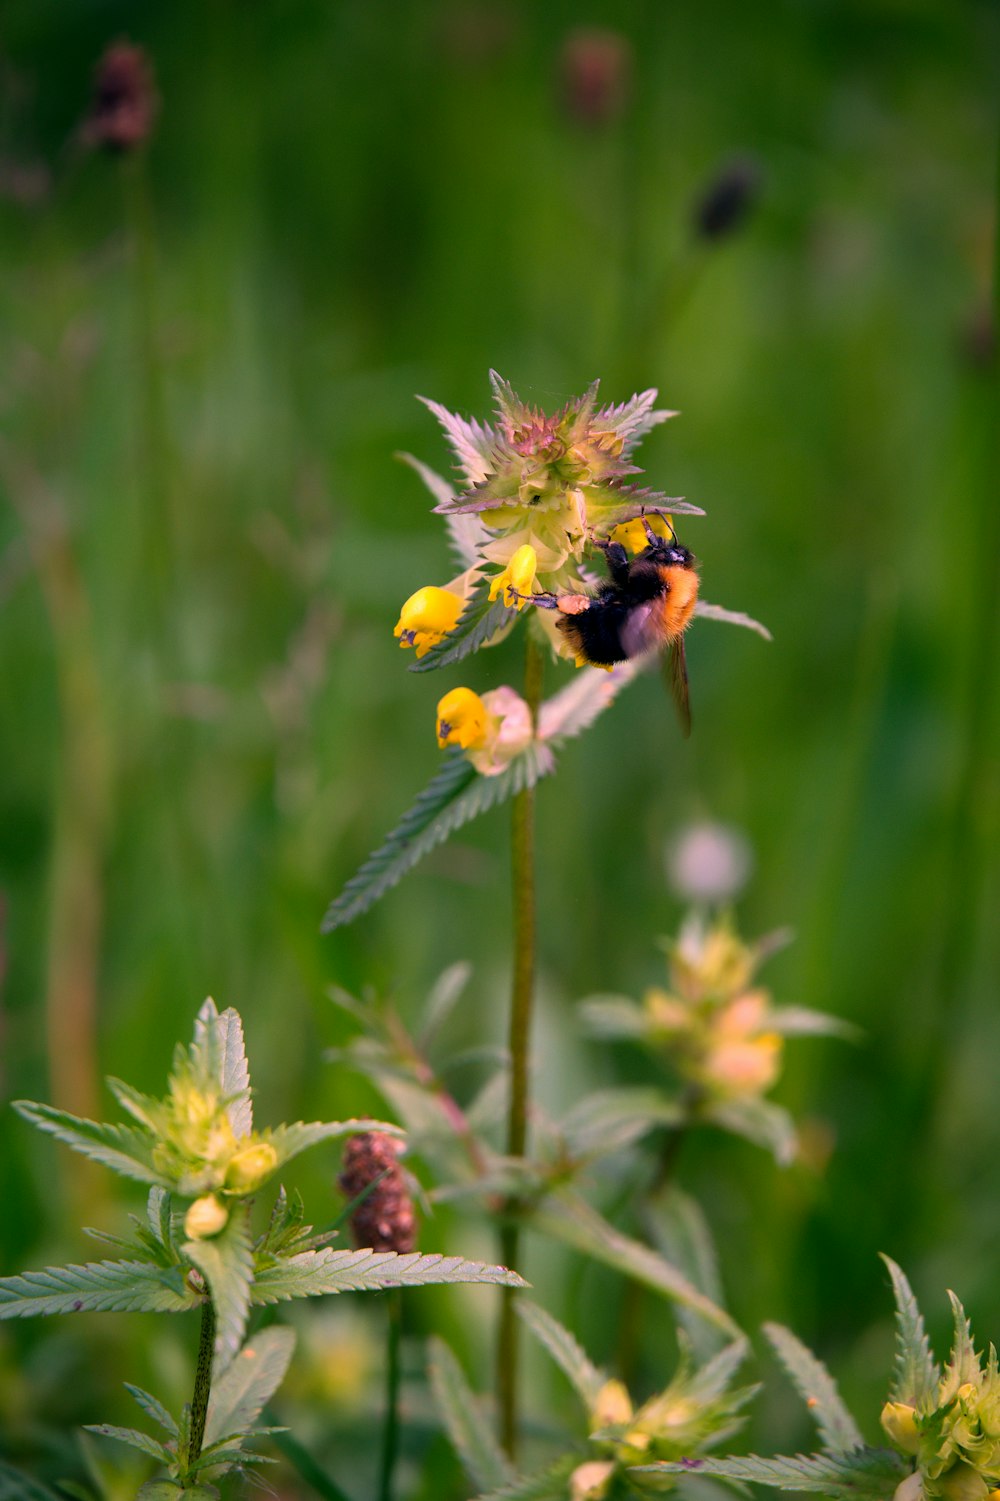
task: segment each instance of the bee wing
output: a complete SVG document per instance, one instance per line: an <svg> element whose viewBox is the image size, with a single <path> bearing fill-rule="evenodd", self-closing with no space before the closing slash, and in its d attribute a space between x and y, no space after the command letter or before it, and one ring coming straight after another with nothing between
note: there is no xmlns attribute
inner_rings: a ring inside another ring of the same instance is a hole
<svg viewBox="0 0 1000 1501"><path fill-rule="evenodd" d="M643 655L653 649L659 644L653 602L645 602L631 608L621 627L621 641L627 658L632 659Z"/></svg>
<svg viewBox="0 0 1000 1501"><path fill-rule="evenodd" d="M677 709L683 735L687 738L691 731L691 718L688 676L683 635L679 635L669 644L664 660L663 670L666 682Z"/></svg>

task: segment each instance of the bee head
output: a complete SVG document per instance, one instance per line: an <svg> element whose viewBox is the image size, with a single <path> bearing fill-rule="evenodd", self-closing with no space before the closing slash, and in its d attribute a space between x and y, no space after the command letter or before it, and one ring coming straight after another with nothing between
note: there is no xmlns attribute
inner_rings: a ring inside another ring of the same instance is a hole
<svg viewBox="0 0 1000 1501"><path fill-rule="evenodd" d="M692 552L674 539L658 539L646 549L645 556L652 561L662 566L678 566L689 569L695 567L695 559Z"/></svg>

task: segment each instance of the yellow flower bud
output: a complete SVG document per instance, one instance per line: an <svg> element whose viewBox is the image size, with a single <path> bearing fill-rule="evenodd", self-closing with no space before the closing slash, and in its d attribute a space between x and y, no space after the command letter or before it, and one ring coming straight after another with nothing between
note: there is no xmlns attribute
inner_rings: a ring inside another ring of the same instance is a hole
<svg viewBox="0 0 1000 1501"><path fill-rule="evenodd" d="M946 1474L936 1481L935 1490L948 1501L985 1501L989 1487L982 1475L970 1465L960 1462L954 1465Z"/></svg>
<svg viewBox="0 0 1000 1501"><path fill-rule="evenodd" d="M520 611L528 601L525 597L537 592L537 574L538 558L534 547L529 544L524 544L516 549L506 566L490 583L489 600L494 601L503 590L503 603Z"/></svg>
<svg viewBox="0 0 1000 1501"><path fill-rule="evenodd" d="M273 1173L278 1163L277 1151L270 1143L261 1142L238 1151L231 1159L227 1168L224 1187L229 1191L237 1193L252 1193Z"/></svg>
<svg viewBox="0 0 1000 1501"><path fill-rule="evenodd" d="M198 1240L210 1238L220 1233L228 1223L229 1211L213 1193L197 1198L190 1206L185 1216L184 1225L185 1233L190 1240Z"/></svg>
<svg viewBox="0 0 1000 1501"><path fill-rule="evenodd" d="M570 1476L570 1501L601 1501L607 1496L615 1468L614 1461L587 1461L576 1468Z"/></svg>
<svg viewBox="0 0 1000 1501"><path fill-rule="evenodd" d="M402 606L399 619L394 629L394 635L399 638L401 647L414 647L418 658L422 657L454 628L462 612L463 602L459 596L449 590L426 585L409 597Z"/></svg>
<svg viewBox="0 0 1000 1501"><path fill-rule="evenodd" d="M437 708L437 738L439 749L453 743L465 750L480 748L485 744L492 727L492 718L481 698L468 688L459 687L452 690L439 701Z"/></svg>
<svg viewBox="0 0 1000 1501"><path fill-rule="evenodd" d="M727 1097L739 1097L764 1093L774 1084L780 1071L783 1040L779 1034L768 1031L751 1040L726 1042L714 1048L706 1061L703 1071L706 1082L717 1092Z"/></svg>
<svg viewBox="0 0 1000 1501"><path fill-rule="evenodd" d="M885 1404L880 1415L880 1422L891 1442L905 1454L916 1455L919 1445L919 1435L916 1423L914 1407L909 1404L889 1401Z"/></svg>
<svg viewBox="0 0 1000 1501"><path fill-rule="evenodd" d="M598 1394L590 1416L591 1431L626 1423L631 1419L633 1412L632 1404L628 1391L621 1381L612 1379L607 1381Z"/></svg>

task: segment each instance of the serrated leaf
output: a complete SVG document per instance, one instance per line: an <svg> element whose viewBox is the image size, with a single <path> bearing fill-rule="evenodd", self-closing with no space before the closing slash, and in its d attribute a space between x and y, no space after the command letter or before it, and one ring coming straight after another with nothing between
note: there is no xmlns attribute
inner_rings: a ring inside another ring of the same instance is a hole
<svg viewBox="0 0 1000 1501"><path fill-rule="evenodd" d="M720 1398L725 1394L735 1373L744 1362L750 1349L748 1340L742 1336L720 1350L691 1376L686 1385L686 1396L695 1405L706 1406ZM742 1405L749 1400L759 1388L746 1388L742 1393L729 1393L729 1401L735 1405Z"/></svg>
<svg viewBox="0 0 1000 1501"><path fill-rule="evenodd" d="M538 1340L542 1343L570 1381L589 1412L594 1407L607 1379L606 1375L592 1363L573 1335L553 1317L537 1305L525 1299L518 1299L515 1304L516 1311Z"/></svg>
<svg viewBox="0 0 1000 1501"><path fill-rule="evenodd" d="M629 454L642 437L656 426L679 415L675 410L655 409L654 404L658 395L657 388L650 388L617 405L610 405L599 410L594 417L595 424L613 429L616 435L624 440L623 453Z"/></svg>
<svg viewBox="0 0 1000 1501"><path fill-rule="evenodd" d="M824 1447L831 1451L848 1452L862 1447L864 1442L862 1435L841 1397L833 1379L823 1364L792 1332L778 1323L764 1323L764 1332L796 1388L805 1401L816 1424Z"/></svg>
<svg viewBox="0 0 1000 1501"><path fill-rule="evenodd" d="M657 1127L678 1125L688 1114L679 1101L672 1099L653 1087L628 1086L619 1088L594 1091L582 1099L559 1123L558 1128L573 1156L608 1155L622 1149Z"/></svg>
<svg viewBox="0 0 1000 1501"><path fill-rule="evenodd" d="M562 1188L551 1194L527 1220L528 1226L565 1243L623 1272L670 1299L690 1308L731 1336L741 1337L741 1330L724 1310L698 1290L681 1271L656 1252L614 1229L572 1189Z"/></svg>
<svg viewBox="0 0 1000 1501"><path fill-rule="evenodd" d="M895 1400L921 1408L935 1405L935 1396L940 1377L940 1371L932 1355L923 1319L910 1284L899 1266L888 1255L882 1254L882 1259L890 1274L896 1304L897 1348L891 1397Z"/></svg>
<svg viewBox="0 0 1000 1501"><path fill-rule="evenodd" d="M176 1267L164 1268L150 1263L134 1261L104 1261L42 1270L0 1279L0 1319L92 1311L139 1312L180 1312L196 1307L201 1300L185 1286L181 1272Z"/></svg>
<svg viewBox="0 0 1000 1501"><path fill-rule="evenodd" d="M743 627L753 631L770 643L774 638L768 628L744 612L734 611L699 598L695 606L694 615L703 618L710 619Z"/></svg>
<svg viewBox="0 0 1000 1501"><path fill-rule="evenodd" d="M497 776L481 776L459 750L446 757L444 765L378 850L366 862L329 907L323 921L322 932L329 932L364 913L430 851L459 827L494 806L530 786L553 769L552 757L545 747L533 743Z"/></svg>
<svg viewBox="0 0 1000 1501"><path fill-rule="evenodd" d="M500 1488L477 1497L475 1501L564 1501L568 1494L567 1483L574 1470L583 1462L585 1457L578 1454L569 1454L559 1459L543 1471L532 1475L516 1479Z"/></svg>
<svg viewBox="0 0 1000 1501"><path fill-rule="evenodd" d="M433 1336L429 1343L429 1377L435 1401L450 1440L474 1485L482 1489L499 1487L513 1480L515 1473L499 1447L455 1356L441 1339Z"/></svg>
<svg viewBox="0 0 1000 1501"><path fill-rule="evenodd" d="M176 1438L179 1432L177 1424L167 1409L151 1394L138 1386L125 1382L125 1388L144 1412L163 1428L171 1437Z"/></svg>
<svg viewBox="0 0 1000 1501"><path fill-rule="evenodd" d="M157 1185L151 1188L147 1197L146 1212L147 1222L151 1235L161 1246L169 1249L172 1245L172 1198L170 1192Z"/></svg>
<svg viewBox="0 0 1000 1501"><path fill-rule="evenodd" d="M106 1082L109 1089L123 1109L146 1129L156 1135L164 1112L160 1101L138 1090L115 1076L107 1076Z"/></svg>
<svg viewBox="0 0 1000 1501"><path fill-rule="evenodd" d="M185 1242L182 1248L183 1253L205 1278L216 1316L213 1377L216 1381L239 1350L245 1331L254 1277L254 1264L248 1214L245 1207L235 1205L223 1230L211 1239Z"/></svg>
<svg viewBox="0 0 1000 1501"><path fill-rule="evenodd" d="M405 1134L399 1125L368 1118L360 1118L339 1122L329 1122L297 1123L279 1126L259 1133L261 1140L273 1146L278 1155L279 1164L283 1165L303 1151L322 1142L369 1132L377 1132L397 1137Z"/></svg>
<svg viewBox="0 0 1000 1501"><path fill-rule="evenodd" d="M948 1295L952 1310L954 1333L952 1347L944 1375L950 1390L955 1391L966 1382L978 1383L980 1375L980 1362L975 1350L970 1325L961 1302L950 1289Z"/></svg>
<svg viewBox="0 0 1000 1501"><path fill-rule="evenodd" d="M247 1433L284 1378L295 1345L295 1335L291 1329L275 1326L260 1331L245 1344L220 1378L213 1383L205 1430L205 1445L209 1446L233 1435Z"/></svg>
<svg viewBox="0 0 1000 1501"><path fill-rule="evenodd" d="M416 673L427 672L459 661L479 650L516 620L519 612L516 607L505 604L502 590L495 600L489 600L490 578L483 578L476 583L466 599L462 613L453 628L421 657L409 664L409 670Z"/></svg>
<svg viewBox="0 0 1000 1501"><path fill-rule="evenodd" d="M539 739L556 746L579 734L613 703L619 692L633 680L638 670L635 661L616 664L610 671L594 667L584 667L577 672L570 683L540 706L538 718Z"/></svg>
<svg viewBox="0 0 1000 1501"><path fill-rule="evenodd" d="M794 1159L797 1148L797 1137L793 1119L787 1111L771 1101L756 1097L713 1102L704 1107L700 1118L738 1135L771 1152L780 1166L788 1166Z"/></svg>
<svg viewBox="0 0 1000 1501"><path fill-rule="evenodd" d="M184 1501L215 1501L219 1494L214 1487L209 1490L202 1487L188 1487L168 1479L154 1479L143 1483L136 1495L136 1501L177 1501L177 1496L183 1496Z"/></svg>
<svg viewBox="0 0 1000 1501"><path fill-rule="evenodd" d="M848 1501L852 1498L868 1498L872 1501L887 1501L907 1471L907 1467L899 1456L887 1450L866 1447L848 1453L763 1457L694 1458L635 1467L634 1474L666 1475L697 1474L735 1481L756 1483L779 1489L821 1493L835 1501Z"/></svg>
<svg viewBox="0 0 1000 1501"><path fill-rule="evenodd" d="M227 1098L226 1113L234 1133L238 1138L250 1134L253 1129L253 1116L248 1062L246 1052L242 1020L235 1008L226 1008L219 1016L216 1024L217 1044L219 1055L220 1082L223 1095Z"/></svg>
<svg viewBox="0 0 1000 1501"><path fill-rule="evenodd" d="M417 397L430 410L442 426L465 478L469 484L477 484L486 479L490 471L490 456L497 438L492 429L474 419L466 419L449 411L440 404L427 398Z"/></svg>
<svg viewBox="0 0 1000 1501"><path fill-rule="evenodd" d="M255 1281L252 1296L254 1304L268 1304L293 1298L395 1287L408 1287L434 1284L477 1283L522 1287L527 1285L519 1276L503 1267L434 1254L379 1252L366 1249L351 1251L326 1249L303 1252L274 1266L261 1268Z"/></svg>
<svg viewBox="0 0 1000 1501"><path fill-rule="evenodd" d="M150 1158L151 1142L147 1133L132 1126L97 1123L40 1103L20 1100L13 1102L13 1108L26 1120L83 1155L98 1162L125 1177L150 1184L161 1185L164 1180L152 1167Z"/></svg>
<svg viewBox="0 0 1000 1501"><path fill-rule="evenodd" d="M683 1272L698 1290L717 1303L722 1304L722 1289L718 1271L718 1262L710 1230L701 1208L693 1198L674 1186L668 1185L648 1200L641 1210L643 1223L655 1247ZM678 1319L686 1333L697 1359L704 1360L712 1356L718 1348L722 1333L687 1307L678 1308Z"/></svg>
<svg viewBox="0 0 1000 1501"><path fill-rule="evenodd" d="M157 1459L160 1463L169 1464L174 1457L162 1443L139 1430L107 1424L84 1424L86 1431L119 1441Z"/></svg>

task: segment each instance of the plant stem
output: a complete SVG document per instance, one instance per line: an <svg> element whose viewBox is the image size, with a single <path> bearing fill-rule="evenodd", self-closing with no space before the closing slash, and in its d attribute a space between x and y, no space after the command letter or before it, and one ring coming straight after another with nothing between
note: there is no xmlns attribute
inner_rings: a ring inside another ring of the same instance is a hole
<svg viewBox="0 0 1000 1501"><path fill-rule="evenodd" d="M398 1452L399 1428L399 1404L401 1369L400 1360L403 1308L400 1288L387 1294L388 1308L386 1393L383 1437L378 1495L380 1501L392 1501L394 1469Z"/></svg>
<svg viewBox="0 0 1000 1501"><path fill-rule="evenodd" d="M199 1344L194 1389L192 1400L187 1460L189 1466L199 1458L203 1444L208 1406L211 1389L211 1380L216 1321L214 1306L210 1296L206 1296L202 1309Z"/></svg>
<svg viewBox="0 0 1000 1501"><path fill-rule="evenodd" d="M530 1036L534 990L536 938L535 925L534 788L528 786L514 798L512 823L513 971L509 1030L510 1092L506 1154L513 1159L525 1156L527 1138ZM519 1348L519 1328L514 1307L514 1288L503 1288L497 1346L497 1382L500 1441L511 1458L516 1452ZM528 632L526 650L524 695L534 721L541 698L544 661L542 645ZM505 1217L500 1230L500 1261L511 1270L517 1271L520 1257L520 1233L516 1200L508 1200L504 1207Z"/></svg>

